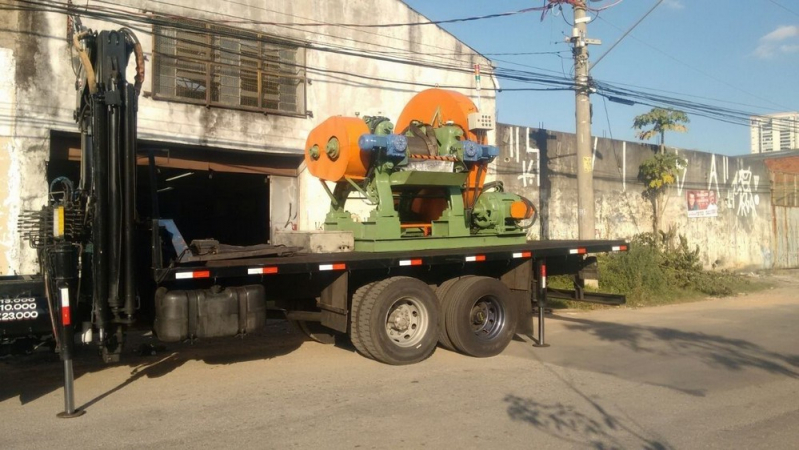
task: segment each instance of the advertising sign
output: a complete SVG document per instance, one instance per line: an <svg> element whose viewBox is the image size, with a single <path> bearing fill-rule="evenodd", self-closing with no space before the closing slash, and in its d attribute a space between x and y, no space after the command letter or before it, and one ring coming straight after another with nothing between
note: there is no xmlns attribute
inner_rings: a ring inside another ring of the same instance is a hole
<svg viewBox="0 0 799 450"><path fill-rule="evenodd" d="M715 191L711 190L689 190L686 195L688 215L689 218L702 217L716 217L718 213L717 200L717 195Z"/></svg>

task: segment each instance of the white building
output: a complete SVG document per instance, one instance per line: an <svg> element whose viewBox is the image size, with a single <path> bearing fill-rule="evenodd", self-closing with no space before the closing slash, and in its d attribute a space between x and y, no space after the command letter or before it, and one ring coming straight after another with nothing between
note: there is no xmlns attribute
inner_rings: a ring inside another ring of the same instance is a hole
<svg viewBox="0 0 799 450"><path fill-rule="evenodd" d="M761 116L753 116L750 118L751 150L752 154L773 152L778 151L790 150L799 148L799 112L787 112Z"/></svg>
<svg viewBox="0 0 799 450"><path fill-rule="evenodd" d="M450 87L476 99L474 64L480 64L487 73L491 62L436 25L365 28L345 24L392 24L430 21L398 0L349 1L281 0L266 2L222 1L217 2L117 0L73 4L84 24L96 31L130 27L141 41L147 62L146 77L139 104L140 199L148 197L147 151L154 151L162 180L173 179L159 200L163 216L173 215L188 238L214 237L223 242L246 244L266 241L277 228L311 229L320 226L330 202L319 183L303 169L303 149L308 132L331 115L379 114L395 119L413 94L432 86ZM49 181L62 174L75 179L79 172L79 136L72 116L76 103L74 65L78 62L66 39L68 27L66 7L74 3L66 0L41 9L29 3L2 12L5 25L0 34L0 174L6 179L0 186L0 275L37 272L35 254L19 236L16 223L21 210L38 209L47 203ZM496 79L483 75L481 110L494 115ZM127 79L133 80L134 65L131 61Z"/></svg>

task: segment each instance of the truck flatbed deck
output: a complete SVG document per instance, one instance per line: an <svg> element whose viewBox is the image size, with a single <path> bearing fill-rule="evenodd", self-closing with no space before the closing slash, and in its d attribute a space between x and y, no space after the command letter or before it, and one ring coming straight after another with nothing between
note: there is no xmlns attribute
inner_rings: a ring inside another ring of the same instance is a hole
<svg viewBox="0 0 799 450"><path fill-rule="evenodd" d="M553 241L529 241L523 244L487 247L421 250L405 252L379 252L303 253L274 257L214 260L199 264L184 264L169 268L157 269L155 275L160 280L174 280L202 278L222 278L284 273L309 273L323 271L358 270L369 269L389 269L399 267L479 263L487 261L507 261L515 259L537 259L622 251L627 250L627 242L622 240L555 240Z"/></svg>

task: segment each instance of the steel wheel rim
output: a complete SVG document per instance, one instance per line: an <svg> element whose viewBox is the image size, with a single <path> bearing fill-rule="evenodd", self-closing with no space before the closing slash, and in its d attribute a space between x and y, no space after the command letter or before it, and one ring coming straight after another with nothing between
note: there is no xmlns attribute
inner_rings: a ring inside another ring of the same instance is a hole
<svg viewBox="0 0 799 450"><path fill-rule="evenodd" d="M386 336L396 345L403 348L414 347L418 347L426 334L429 327L429 315L427 309L424 304L417 299L410 297L404 297L392 303L387 312L384 320Z"/></svg>
<svg viewBox="0 0 799 450"><path fill-rule="evenodd" d="M505 327L506 317L505 310L498 300L492 296L485 296L477 299L471 309L469 318L472 331L479 339L490 340L498 336Z"/></svg>

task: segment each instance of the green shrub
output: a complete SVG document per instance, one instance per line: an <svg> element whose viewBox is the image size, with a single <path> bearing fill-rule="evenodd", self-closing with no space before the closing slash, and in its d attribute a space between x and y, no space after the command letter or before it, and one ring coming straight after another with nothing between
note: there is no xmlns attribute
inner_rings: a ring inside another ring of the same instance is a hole
<svg viewBox="0 0 799 450"><path fill-rule="evenodd" d="M638 306L667 303L680 299L689 299L698 295L724 296L731 295L746 289L749 282L729 272L709 272L704 270L700 259L698 246L691 248L685 236L677 235L673 229L668 232L644 233L633 237L629 252L604 255L599 256L600 280L600 290L612 293L626 294L629 306Z"/></svg>

